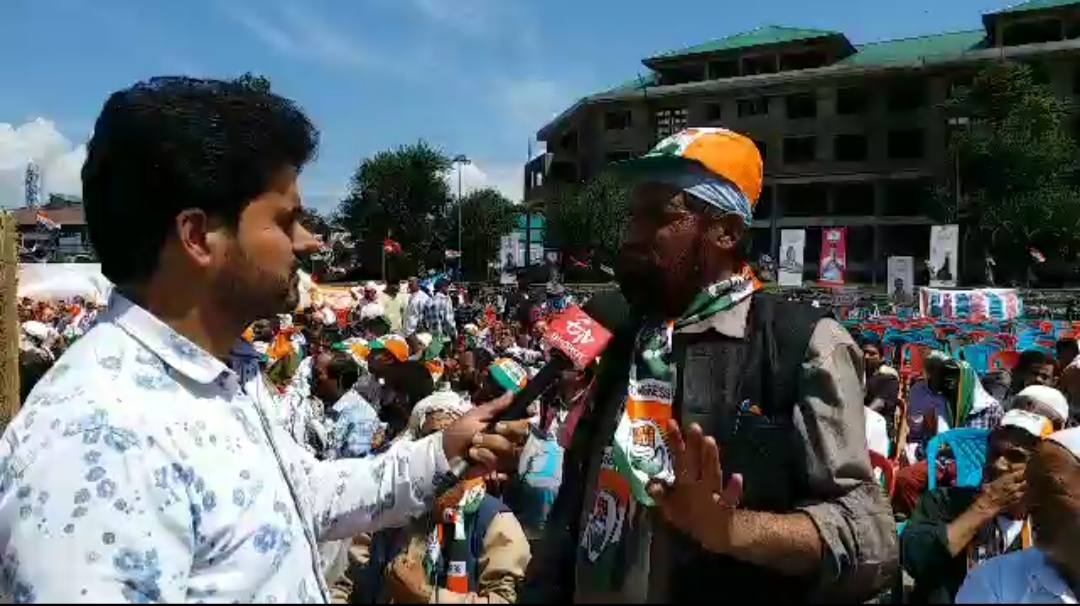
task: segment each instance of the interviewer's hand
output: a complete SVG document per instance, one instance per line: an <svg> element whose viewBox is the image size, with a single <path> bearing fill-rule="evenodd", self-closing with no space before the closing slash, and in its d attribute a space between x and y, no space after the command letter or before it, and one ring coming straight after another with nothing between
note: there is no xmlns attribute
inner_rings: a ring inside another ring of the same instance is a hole
<svg viewBox="0 0 1080 606"><path fill-rule="evenodd" d="M497 469L502 461L515 458L515 447L512 441L497 433L483 433L483 431L497 414L506 409L512 400L513 394L508 393L493 401L477 405L465 415L457 420L443 432L443 448L448 461L463 457L480 468L482 472L489 472Z"/></svg>

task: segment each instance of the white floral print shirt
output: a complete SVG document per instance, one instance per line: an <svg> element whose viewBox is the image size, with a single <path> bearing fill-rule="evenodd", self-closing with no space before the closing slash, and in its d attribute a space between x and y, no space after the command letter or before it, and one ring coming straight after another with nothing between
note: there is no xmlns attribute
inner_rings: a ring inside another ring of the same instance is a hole
<svg viewBox="0 0 1080 606"><path fill-rule="evenodd" d="M67 351L36 388L0 440L0 600L20 602L202 602L323 603L329 601L317 544L405 523L409 517L426 511L448 470L440 435L416 442L400 442L383 456L318 463L273 420L272 400L259 373L257 353L243 346L233 352L232 369L121 296L114 295L100 321Z"/></svg>

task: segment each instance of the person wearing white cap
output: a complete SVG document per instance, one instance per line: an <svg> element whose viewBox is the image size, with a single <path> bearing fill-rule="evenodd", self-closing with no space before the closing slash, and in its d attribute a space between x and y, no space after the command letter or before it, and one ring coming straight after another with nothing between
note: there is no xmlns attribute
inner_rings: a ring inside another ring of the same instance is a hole
<svg viewBox="0 0 1080 606"><path fill-rule="evenodd" d="M1032 456L1026 472L1029 489L1030 511L1034 533L1035 548L997 558L970 572L957 596L956 604L1077 604L1080 593L1080 480L1080 428L1072 428L1052 434Z"/></svg>
<svg viewBox="0 0 1080 606"><path fill-rule="evenodd" d="M1027 516L1024 475L1028 458L1043 438L1052 433L1052 425L1046 417L1015 408L1004 415L999 427L990 434L982 487L951 486L935 489L924 494L901 535L901 550L904 569L916 582L910 597L911 603L951 603L969 570L1000 554L1031 548L1032 532Z"/></svg>
<svg viewBox="0 0 1080 606"><path fill-rule="evenodd" d="M379 301L377 284L369 281L364 285L363 296L358 303L360 320L364 320L383 316L385 312L383 306Z"/></svg>
<svg viewBox="0 0 1080 606"><path fill-rule="evenodd" d="M1052 387L1041 385L1033 385L1023 388L1009 403L1009 408L1023 410L1041 415L1050 420L1055 430L1060 430L1064 428L1068 420L1069 410L1067 399L1060 391Z"/></svg>

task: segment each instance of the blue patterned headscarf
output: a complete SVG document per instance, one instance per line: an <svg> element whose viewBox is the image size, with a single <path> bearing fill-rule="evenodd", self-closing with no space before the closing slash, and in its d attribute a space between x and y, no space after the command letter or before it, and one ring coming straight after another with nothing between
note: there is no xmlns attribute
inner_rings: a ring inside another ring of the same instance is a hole
<svg viewBox="0 0 1080 606"><path fill-rule="evenodd" d="M682 169L649 175L649 181L673 186L699 199L724 214L736 214L742 218L746 226L751 225L753 219L752 214L753 207L750 200L735 184L704 169Z"/></svg>

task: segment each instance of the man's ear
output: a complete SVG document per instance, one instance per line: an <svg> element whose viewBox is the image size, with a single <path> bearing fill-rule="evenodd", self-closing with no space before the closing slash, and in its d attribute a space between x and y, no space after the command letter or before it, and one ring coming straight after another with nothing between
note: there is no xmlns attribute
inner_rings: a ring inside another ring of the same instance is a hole
<svg viewBox="0 0 1080 606"><path fill-rule="evenodd" d="M222 244L221 235L219 231L220 224L209 216L205 211L198 209L191 209L183 211L176 216L175 223L177 239L183 254L200 267L207 267L213 263L214 253Z"/></svg>
<svg viewBox="0 0 1080 606"><path fill-rule="evenodd" d="M721 249L727 251L733 250L737 247L745 232L746 228L742 218L735 214L729 213L716 220L720 228L716 230L714 242Z"/></svg>

